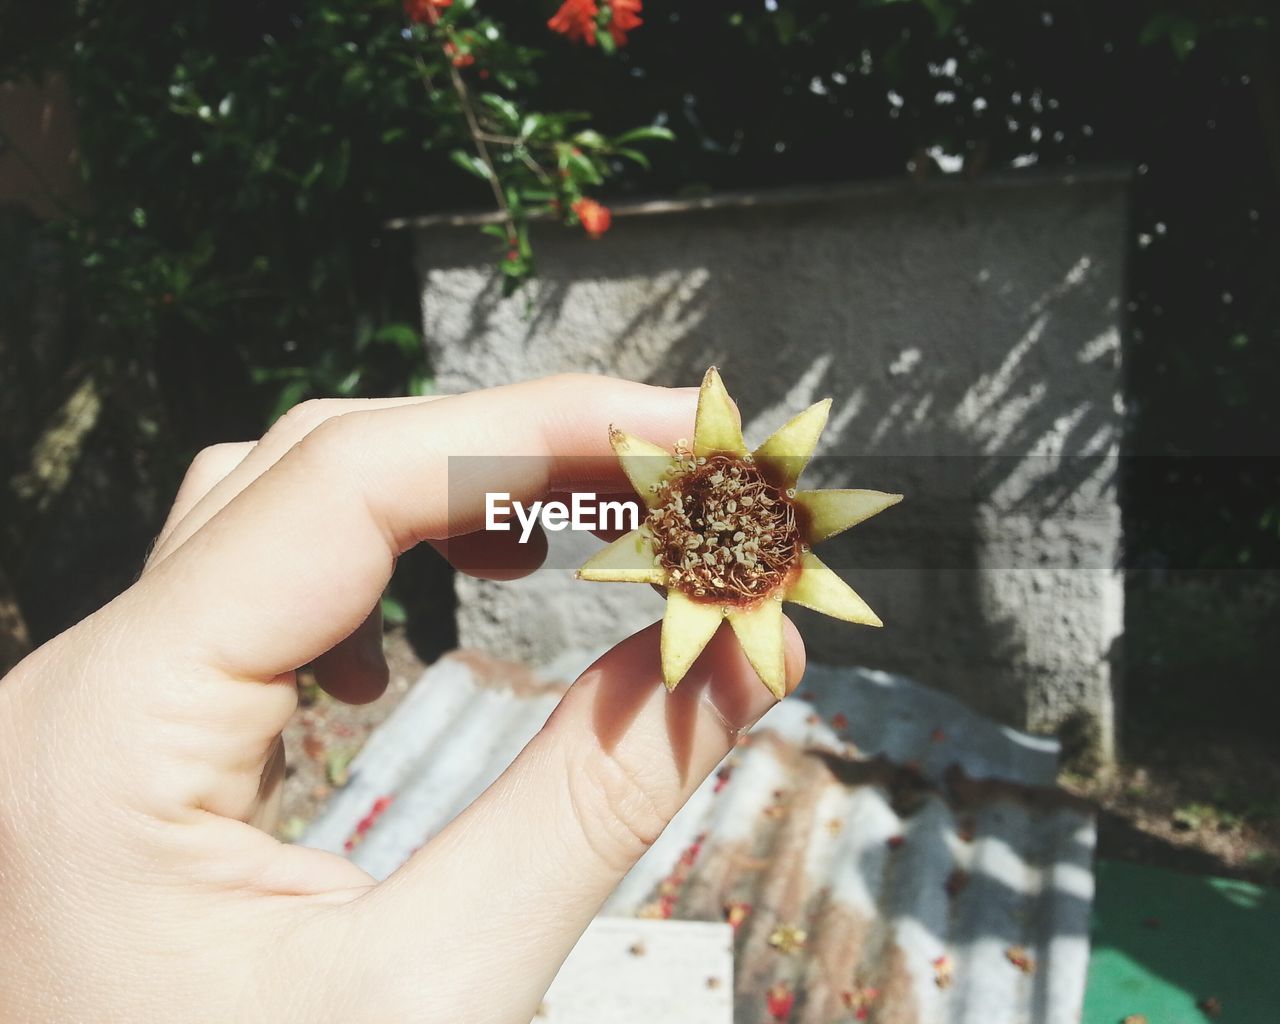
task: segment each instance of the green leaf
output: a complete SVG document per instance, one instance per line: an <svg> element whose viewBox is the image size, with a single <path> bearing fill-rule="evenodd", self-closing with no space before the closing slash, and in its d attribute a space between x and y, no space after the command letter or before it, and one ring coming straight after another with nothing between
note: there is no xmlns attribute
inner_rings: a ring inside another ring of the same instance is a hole
<svg viewBox="0 0 1280 1024"><path fill-rule="evenodd" d="M941 37L947 35L955 21L958 11L946 0L922 0L923 5L933 17L937 36Z"/></svg>
<svg viewBox="0 0 1280 1024"><path fill-rule="evenodd" d="M653 125L633 129L614 137L612 141L614 146L622 146L632 142L652 140L663 141L674 141L676 135L669 129L662 126Z"/></svg>
<svg viewBox="0 0 1280 1024"><path fill-rule="evenodd" d="M461 168L481 179L487 181L492 180L492 176L486 164L477 157L462 150L455 150L450 153L450 159Z"/></svg>
<svg viewBox="0 0 1280 1024"><path fill-rule="evenodd" d="M796 32L796 18L794 12L788 8L780 8L773 15L773 22L779 43L785 46L793 40Z"/></svg>
<svg viewBox="0 0 1280 1024"><path fill-rule="evenodd" d="M309 375L308 369L301 367L294 367L274 368L257 366L250 369L250 379L255 384L262 384L274 381L285 380L307 379Z"/></svg>
<svg viewBox="0 0 1280 1024"><path fill-rule="evenodd" d="M408 618L407 612L402 604L392 596L385 593L381 600L381 611L384 624L390 626L399 626L404 625Z"/></svg>
<svg viewBox="0 0 1280 1024"><path fill-rule="evenodd" d="M418 331L408 323L398 322L382 325L371 337L371 343L390 345L397 348L406 355L412 357L420 357L422 353L422 341Z"/></svg>
<svg viewBox="0 0 1280 1024"><path fill-rule="evenodd" d="M1149 45L1167 37L1172 50L1180 60L1184 60L1196 46L1199 28L1195 21L1185 15L1170 10L1155 15L1146 22L1140 33L1140 44Z"/></svg>
<svg viewBox="0 0 1280 1024"><path fill-rule="evenodd" d="M300 182L300 187L304 190L308 189L316 183L324 172L325 166L323 160L316 160L302 178Z"/></svg>
<svg viewBox="0 0 1280 1024"><path fill-rule="evenodd" d="M328 751L325 768L326 777L331 786L344 787L349 779L349 766L355 755L356 751L347 747Z"/></svg>
<svg viewBox="0 0 1280 1024"><path fill-rule="evenodd" d="M336 153L326 162L324 179L329 191L337 192L346 182L350 166L351 151L349 140L343 139Z"/></svg>
<svg viewBox="0 0 1280 1024"><path fill-rule="evenodd" d="M584 148L595 149L604 148L607 144L606 139L598 132L592 129L585 129L574 134L572 140L579 146Z"/></svg>
<svg viewBox="0 0 1280 1024"><path fill-rule="evenodd" d="M517 107L510 101L493 93L483 93L478 99L494 112L505 125L514 131L521 122L521 117Z"/></svg>
<svg viewBox="0 0 1280 1024"><path fill-rule="evenodd" d="M568 167L574 175L591 184L598 185L603 183L603 178L593 161L582 152L570 152L566 161Z"/></svg>
<svg viewBox="0 0 1280 1024"><path fill-rule="evenodd" d="M434 394L436 390L434 378L422 373L413 373L409 375L406 392L412 396L425 396Z"/></svg>
<svg viewBox="0 0 1280 1024"><path fill-rule="evenodd" d="M620 148L614 151L617 156L631 160L646 170L650 169L651 165L647 156L640 151L628 148Z"/></svg>
<svg viewBox="0 0 1280 1024"><path fill-rule="evenodd" d="M340 397L349 397L353 395L359 387L363 374L363 370L358 367L350 371L339 380L334 389Z"/></svg>
<svg viewBox="0 0 1280 1024"><path fill-rule="evenodd" d="M278 393L268 420L273 423L294 406L311 390L311 381L306 378L292 380L286 383Z"/></svg>
<svg viewBox="0 0 1280 1024"><path fill-rule="evenodd" d="M530 114L525 116L520 126L519 135L520 139L527 139L537 133L543 126L545 119L541 114Z"/></svg>

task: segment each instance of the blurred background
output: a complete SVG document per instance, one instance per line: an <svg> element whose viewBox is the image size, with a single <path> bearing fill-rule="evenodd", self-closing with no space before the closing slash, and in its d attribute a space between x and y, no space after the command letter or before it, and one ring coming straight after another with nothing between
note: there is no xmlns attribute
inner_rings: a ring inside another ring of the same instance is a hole
<svg viewBox="0 0 1280 1024"><path fill-rule="evenodd" d="M728 195L850 196L865 206L952 194L988 197L960 217L978 232L1021 202L1016 182L1107 183L1119 198L1112 272L1121 302L1107 317L1122 346L1115 491L1122 525L1123 617L1114 683L1117 756L1068 758L1063 783L1101 803L1101 851L1111 857L1273 884L1280 880L1280 689L1275 686L1280 614L1280 230L1280 26L1265 0L1045 0L786 0L563 4L501 0L379 0L0 3L0 663L7 666L130 584L193 454L213 442L256 438L288 407L312 397L430 393L440 381L449 318L431 320L436 265L482 267L484 317L467 338L499 321L517 334L546 307L548 285L597 268L604 277L650 272L661 235L638 265L625 252L650 198L696 205ZM456 592L448 568L429 551L405 557L384 607L403 675L457 645ZM317 725L307 792L336 785L363 731L386 710ZM653 376L692 385L705 362L696 351ZM747 411L765 411L767 381L746 384ZM843 259L837 247L809 251L810 269ZM435 258L434 228L465 234ZM774 267L780 293L796 286L784 264Z"/></svg>

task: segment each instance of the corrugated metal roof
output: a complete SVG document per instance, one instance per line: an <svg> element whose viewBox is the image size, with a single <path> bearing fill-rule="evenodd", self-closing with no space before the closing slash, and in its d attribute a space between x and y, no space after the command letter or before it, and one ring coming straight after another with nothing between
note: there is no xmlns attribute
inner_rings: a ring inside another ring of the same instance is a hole
<svg viewBox="0 0 1280 1024"><path fill-rule="evenodd" d="M854 1021L978 1024L1077 1024L1086 976L1095 830L1089 807L1053 788L1057 744L996 725L948 697L904 678L867 670L810 666L799 693L773 709L701 788L615 892L604 914L723 921L735 924L735 1020L740 1024L788 1020L801 1024ZM474 653L457 651L434 664L351 764L350 778L301 841L347 855L377 878L386 877L493 781L545 721L566 685L595 655L573 651L539 674Z"/></svg>

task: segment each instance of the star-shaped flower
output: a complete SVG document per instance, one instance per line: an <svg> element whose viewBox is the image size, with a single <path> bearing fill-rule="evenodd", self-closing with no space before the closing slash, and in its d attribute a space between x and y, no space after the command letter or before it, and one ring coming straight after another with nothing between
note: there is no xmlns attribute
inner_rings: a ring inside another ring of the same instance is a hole
<svg viewBox="0 0 1280 1024"><path fill-rule="evenodd" d="M577 572L582 580L649 583L666 588L667 605L661 632L661 662L666 687L674 690L723 621L727 619L753 668L767 687L780 699L785 693L782 601L793 602L845 621L880 626L881 621L856 592L813 554L810 547L898 503L903 495L860 489L798 491L797 480L811 457L829 414L830 399L819 402L791 419L753 452L747 450L735 408L715 367L708 370L700 390L692 445L678 442L674 453L611 427L610 440L623 469L648 510L645 523L592 556Z"/></svg>

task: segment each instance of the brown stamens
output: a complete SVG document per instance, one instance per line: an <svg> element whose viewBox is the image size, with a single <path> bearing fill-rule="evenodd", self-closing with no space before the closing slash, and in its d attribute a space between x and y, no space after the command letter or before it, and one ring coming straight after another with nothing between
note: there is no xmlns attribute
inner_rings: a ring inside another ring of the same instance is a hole
<svg viewBox="0 0 1280 1024"><path fill-rule="evenodd" d="M724 455L696 458L677 447L678 473L660 487L661 504L651 509L646 522L653 535L659 563L667 570L669 582L684 592L712 600L740 605L764 596L781 584L799 556L801 546L794 505L778 488L770 484L758 468L744 458Z"/></svg>

